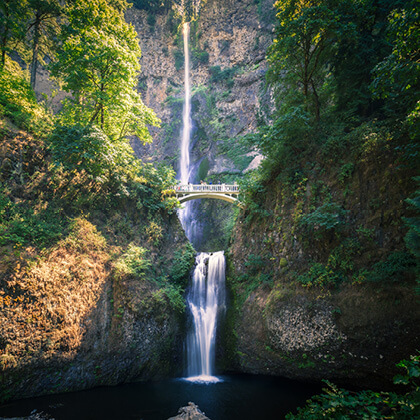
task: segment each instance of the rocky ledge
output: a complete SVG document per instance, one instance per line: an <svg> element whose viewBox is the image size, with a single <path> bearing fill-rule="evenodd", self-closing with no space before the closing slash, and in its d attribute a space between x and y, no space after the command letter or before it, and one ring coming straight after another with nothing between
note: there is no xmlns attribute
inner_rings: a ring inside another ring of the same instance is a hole
<svg viewBox="0 0 420 420"><path fill-rule="evenodd" d="M178 415L167 420L210 420L199 408L197 405L192 402L189 402L188 405L189 406L181 407L178 412Z"/></svg>

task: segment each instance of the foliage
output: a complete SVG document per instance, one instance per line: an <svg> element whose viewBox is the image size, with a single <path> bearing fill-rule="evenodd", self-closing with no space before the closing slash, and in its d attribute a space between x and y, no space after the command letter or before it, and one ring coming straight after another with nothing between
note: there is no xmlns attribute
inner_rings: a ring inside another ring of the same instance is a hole
<svg viewBox="0 0 420 420"><path fill-rule="evenodd" d="M403 368L407 371L405 377L400 375L394 379L395 383L411 384L412 389L404 394L400 395L393 392L379 392L368 390L353 392L342 389L327 381L328 388L323 389L324 393L311 398L303 408L299 408L296 415L291 413L287 414L286 419L291 420L295 419L314 420L327 418L344 420L349 419L362 419L377 420L386 418L389 419L412 419L419 418L420 414L420 390L418 385L415 381L420 377L420 372L419 368L420 356L412 356L409 361L405 360L400 362L397 366Z"/></svg>
<svg viewBox="0 0 420 420"><path fill-rule="evenodd" d="M35 95L18 64L9 59L6 59L5 67L0 72L0 114L8 117L17 125L41 137L48 133L52 124L52 115L42 105L38 104Z"/></svg>
<svg viewBox="0 0 420 420"><path fill-rule="evenodd" d="M174 50L174 52L175 66L177 71L181 69L183 67L184 63L184 55L183 51L179 50Z"/></svg>
<svg viewBox="0 0 420 420"><path fill-rule="evenodd" d="M113 170L119 160L123 160L121 154L125 154L129 155L129 149L121 147L119 151L111 142L104 132L95 126L90 126L84 127L78 124L63 126L56 126L49 139L49 144L55 161L63 165L66 171L84 170L90 175L95 178L108 175L109 171Z"/></svg>
<svg viewBox="0 0 420 420"><path fill-rule="evenodd" d="M29 32L32 32L31 47L32 56L31 65L31 75L30 80L31 86L35 89L36 83L38 63L48 52L52 57L51 51L53 51L56 44L52 39L55 39L59 31L59 25L57 19L62 14L62 9L58 0L28 0L28 4L31 15L28 28Z"/></svg>
<svg viewBox="0 0 420 420"><path fill-rule="evenodd" d="M152 141L146 125L157 125L159 121L152 110L145 106L135 88L140 67L138 62L141 52L134 28L125 22L123 13L125 9L119 10L110 6L105 0L83 1L70 3L66 11L68 26L63 28L61 39L62 44L59 49L57 59L51 66L52 73L63 80L63 88L72 94L72 98L66 101L62 115L63 125L78 123L85 125L96 123L113 142L128 135L137 135L142 142Z"/></svg>
<svg viewBox="0 0 420 420"><path fill-rule="evenodd" d="M151 265L151 261L145 257L147 250L132 243L128 245L126 250L118 259L114 264L115 274L117 278L121 279L127 276L133 276L141 280L145 279L145 275L148 269Z"/></svg>
<svg viewBox="0 0 420 420"><path fill-rule="evenodd" d="M67 224L60 210L52 207L48 207L44 210L36 212L33 208L28 207L23 203L15 204L10 199L3 191L0 191L0 245L14 244L15 248L20 248L27 245L32 244L42 248L52 244L62 237L66 232L66 228Z"/></svg>
<svg viewBox="0 0 420 420"><path fill-rule="evenodd" d="M240 192L239 199L244 205L248 214L246 220L248 223L255 217L261 220L269 214L267 210L260 204L264 196L265 188L261 181L261 173L258 171L249 171L244 177L239 180Z"/></svg>
<svg viewBox="0 0 420 420"><path fill-rule="evenodd" d="M146 10L147 12L154 13L160 13L168 9L172 6L173 0L133 0L132 2L133 4L136 8Z"/></svg>
<svg viewBox="0 0 420 420"><path fill-rule="evenodd" d="M2 70L5 64L6 56L12 52L14 44L23 41L26 32L25 27L22 23L27 17L27 9L25 0L3 0L0 4L0 51L1 57L0 66L0 70Z"/></svg>
<svg viewBox="0 0 420 420"><path fill-rule="evenodd" d="M269 73L269 80L276 86L277 90L285 89L276 83L285 80L286 88L303 93L305 109L313 114L316 121L320 121L321 109L321 94L328 79L328 60L333 55L335 42L340 33L354 32L351 24L343 22L338 11L340 2L333 0L297 2L293 0L276 1L277 16L279 23L276 28L276 37L269 51L270 68ZM281 95L276 95L279 99Z"/></svg>
<svg viewBox="0 0 420 420"><path fill-rule="evenodd" d="M266 263L264 259L261 255L249 254L245 263L245 268L246 266L251 274L255 274L260 271L265 267Z"/></svg>
<svg viewBox="0 0 420 420"><path fill-rule="evenodd" d="M202 65L208 64L209 60L209 54L207 51L201 50L194 50L192 53L192 58L193 64L197 63L204 64Z"/></svg>
<svg viewBox="0 0 420 420"><path fill-rule="evenodd" d="M388 38L392 45L392 51L384 60L377 64L374 70L375 78L372 83L371 88L378 97L385 98L389 100L387 105L391 113L408 114L413 111L418 112L418 95L420 87L420 53L419 49L420 35L420 14L417 0L411 0L404 3L403 7L396 8L389 14Z"/></svg>
<svg viewBox="0 0 420 420"><path fill-rule="evenodd" d="M212 83L220 83L218 82L225 84L229 88L233 86L234 82L233 77L235 74L237 70L234 68L227 68L222 70L220 66L216 65L209 68L209 71L211 76L209 82Z"/></svg>
<svg viewBox="0 0 420 420"><path fill-rule="evenodd" d="M168 302L175 311L181 314L185 312L186 305L185 304L185 300L183 296L183 290L180 285L175 285L170 282L167 277L162 277L156 280L155 281L159 288L153 295L156 300L160 300L160 303L163 303L166 299Z"/></svg>
<svg viewBox="0 0 420 420"><path fill-rule="evenodd" d="M371 271L366 276L366 280L377 283L394 283L401 282L406 276L415 271L416 265L416 259L410 254L403 251L398 251L390 254L385 261L381 261L373 265Z"/></svg>
<svg viewBox="0 0 420 420"><path fill-rule="evenodd" d="M299 223L307 232L315 234L313 235L319 238L327 232L333 230L337 232L343 227L345 222L344 219L347 212L342 207L335 203L326 203L312 212L302 216Z"/></svg>
<svg viewBox="0 0 420 420"><path fill-rule="evenodd" d="M350 238L346 238L340 245L333 249L328 257L326 264L318 263L313 263L306 272L296 277L298 278L295 279L305 287L311 287L315 286L322 287L337 286L341 283L349 279L354 270L354 259L356 255L360 254L361 250L361 245L356 239Z"/></svg>
<svg viewBox="0 0 420 420"><path fill-rule="evenodd" d="M179 249L175 250L172 263L172 267L169 275L172 283L174 283L180 286L185 287L189 279L189 275L194 264L194 260L195 250L189 242L184 249Z"/></svg>
<svg viewBox="0 0 420 420"><path fill-rule="evenodd" d="M420 258L420 190L418 189L413 197L406 200L407 202L415 212L415 214L413 217L405 218L404 220L406 225L410 228L405 238L406 243L409 250L416 258ZM415 180L420 186L420 177L416 177Z"/></svg>
<svg viewBox="0 0 420 420"><path fill-rule="evenodd" d="M149 163L148 164L142 163L139 167L133 180L130 187L137 198L137 208L145 211L149 220L155 219L159 211L165 211L171 214L179 205L178 201L170 194L175 183L175 171L171 168L165 165L159 165L155 166Z"/></svg>

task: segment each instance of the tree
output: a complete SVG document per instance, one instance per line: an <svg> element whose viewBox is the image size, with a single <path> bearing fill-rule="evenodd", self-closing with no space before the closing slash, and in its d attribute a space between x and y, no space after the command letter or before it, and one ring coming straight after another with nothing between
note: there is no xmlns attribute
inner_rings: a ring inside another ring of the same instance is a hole
<svg viewBox="0 0 420 420"><path fill-rule="evenodd" d="M374 68L375 79L370 86L376 96L388 100L391 115L408 116L417 126L420 112L420 104L419 100L420 90L420 15L418 0L407 1L404 7L397 8L390 13L389 18L388 40L392 46L392 52ZM420 132L418 128L413 130L413 135L418 136Z"/></svg>
<svg viewBox="0 0 420 420"><path fill-rule="evenodd" d="M314 115L316 122L320 120L321 107L320 92L327 80L330 71L329 64L334 51L335 43L340 32L351 29L351 25L344 27L337 12L340 2L336 0L282 0L276 2L278 24L276 28L276 36L268 54L270 66L268 78L271 83L284 90L285 86L296 95L301 93L306 107ZM278 97L285 96L277 94Z"/></svg>
<svg viewBox="0 0 420 420"><path fill-rule="evenodd" d="M150 142L151 138L146 125L157 125L159 121L153 111L144 105L139 93L135 90L140 69L139 60L141 52L134 28L125 22L124 14L127 4L122 1L118 1L119 8L112 8L106 0L81 0L70 4L67 10L68 25L63 29L61 37L62 44L58 51L57 59L51 66L52 74L61 78L64 90L72 93L73 98L67 101L62 116L65 123L77 122L85 125L96 124L113 140L118 140L135 133L143 142Z"/></svg>
<svg viewBox="0 0 420 420"><path fill-rule="evenodd" d="M4 0L0 2L0 51L1 55L0 62L0 70L4 68L5 62L6 54L13 50L12 43L23 41L25 34L25 29L21 22L25 20L27 12L26 4L25 0Z"/></svg>
<svg viewBox="0 0 420 420"><path fill-rule="evenodd" d="M36 76L42 44L46 45L51 42L58 29L58 25L55 19L60 15L62 10L58 0L29 0L29 7L33 14L29 25L28 32L32 32L31 47L32 52L31 69L31 75L30 82L33 89L35 89L36 83Z"/></svg>

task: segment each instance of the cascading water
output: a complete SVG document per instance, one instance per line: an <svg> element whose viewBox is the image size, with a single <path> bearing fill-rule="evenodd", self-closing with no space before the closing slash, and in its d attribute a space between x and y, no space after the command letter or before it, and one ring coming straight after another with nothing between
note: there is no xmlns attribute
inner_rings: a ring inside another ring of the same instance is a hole
<svg viewBox="0 0 420 420"><path fill-rule="evenodd" d="M196 267L193 275L193 279L191 288L187 298L187 302L193 318L193 327L190 331L187 338L188 374L189 381L214 382L220 381L218 378L213 376L214 372L215 356L215 347L217 320L217 315L225 310L225 258L222 250L213 254L201 253L196 257Z"/></svg>
<svg viewBox="0 0 420 420"><path fill-rule="evenodd" d="M184 83L185 95L183 111L183 122L181 142L180 171L180 182L184 185L188 184L190 180L190 153L189 149L192 123L191 118L191 91L189 73L189 23L185 22L183 26L184 56L185 57L184 68ZM188 238L191 240L194 226L191 209L191 203L189 202L185 204L184 209L179 210L179 215L181 223Z"/></svg>
<svg viewBox="0 0 420 420"><path fill-rule="evenodd" d="M218 313L224 310L225 302L225 258L222 251L211 254L207 253L199 253L196 258L196 266L193 276L192 285L187 300L192 317L192 327L187 338L187 356L188 364L187 368L188 380L204 382L218 382L218 378L214 376L216 330ZM185 66L185 99L183 113L183 123L181 143L180 176L179 176L181 184L186 185L190 180L190 140L192 123L191 116L191 93L189 73L189 24L184 22L183 31ZM183 209L178 212L182 225L189 240L193 243L195 222L191 205L188 201Z"/></svg>

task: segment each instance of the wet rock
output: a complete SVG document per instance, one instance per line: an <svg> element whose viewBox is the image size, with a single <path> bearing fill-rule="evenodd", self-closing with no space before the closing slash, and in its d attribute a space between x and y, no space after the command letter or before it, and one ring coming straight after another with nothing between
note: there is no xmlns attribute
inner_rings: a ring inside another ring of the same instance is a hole
<svg viewBox="0 0 420 420"><path fill-rule="evenodd" d="M0 417L0 420L53 420L55 419L50 416L42 412L38 412L35 410L29 415L31 416L23 417L14 417L12 418Z"/></svg>
<svg viewBox="0 0 420 420"><path fill-rule="evenodd" d="M179 409L178 414L177 416L169 418L168 420L210 420L198 407L197 405L192 402L188 402L188 406L182 407Z"/></svg>

